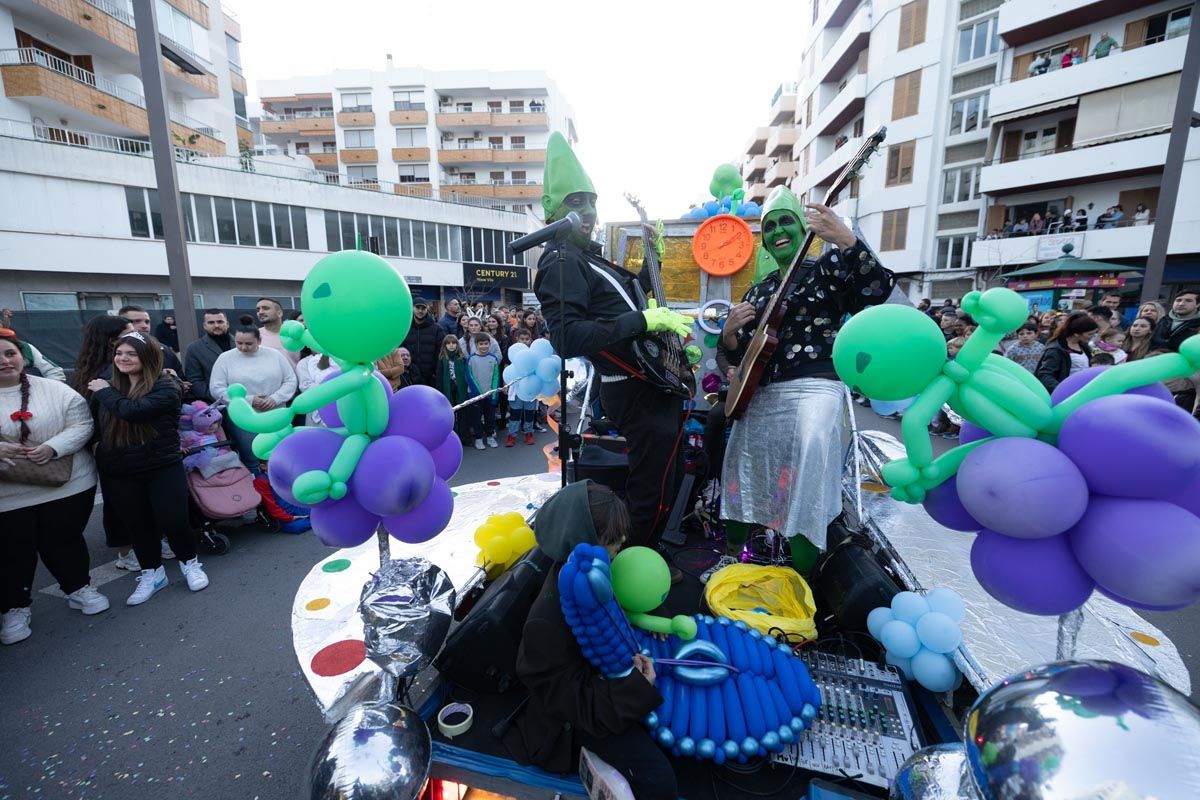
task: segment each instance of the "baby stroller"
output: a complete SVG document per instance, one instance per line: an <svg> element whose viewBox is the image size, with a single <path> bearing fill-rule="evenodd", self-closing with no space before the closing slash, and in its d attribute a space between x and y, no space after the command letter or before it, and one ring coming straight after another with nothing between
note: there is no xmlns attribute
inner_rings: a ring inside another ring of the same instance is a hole
<svg viewBox="0 0 1200 800"><path fill-rule="evenodd" d="M200 544L213 554L222 555L230 549L229 537L218 530L218 523L248 524L257 520L270 528L274 522L260 511L261 497L255 487L253 475L241 462L222 426L222 416L219 408L200 402L183 405L180 421L180 434L184 457L184 463L191 499L189 510Z"/></svg>

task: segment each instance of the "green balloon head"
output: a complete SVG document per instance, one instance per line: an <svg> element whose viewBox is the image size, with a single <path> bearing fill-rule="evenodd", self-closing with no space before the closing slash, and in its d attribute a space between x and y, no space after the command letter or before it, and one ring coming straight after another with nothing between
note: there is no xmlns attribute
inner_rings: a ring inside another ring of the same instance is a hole
<svg viewBox="0 0 1200 800"><path fill-rule="evenodd" d="M771 193L763 207L761 226L763 244L778 265L788 266L792 263L807 234L808 227L803 207L796 195L787 186L777 186Z"/></svg>
<svg viewBox="0 0 1200 800"><path fill-rule="evenodd" d="M719 201L726 196L730 196L735 192L743 188L742 178L736 166L726 163L718 166L714 172L709 188L711 195Z"/></svg>
<svg viewBox="0 0 1200 800"><path fill-rule="evenodd" d="M945 339L937 324L929 317L912 307L895 304L885 304L869 308L853 316L841 329L834 340L833 359L835 369L843 382L870 398L888 401L904 400L918 395L942 372L947 360Z"/></svg>
<svg viewBox="0 0 1200 800"><path fill-rule="evenodd" d="M662 556L651 548L636 546L625 549L613 559L611 567L612 583L615 596L620 606L629 613L646 613L660 606L665 600L670 589L670 570Z"/></svg>
<svg viewBox="0 0 1200 800"><path fill-rule="evenodd" d="M328 355L354 363L369 363L386 356L402 343L411 325L413 303L410 291L403 278L384 259L370 252L346 250L323 257L310 271L302 286L302 307L306 327Z"/></svg>

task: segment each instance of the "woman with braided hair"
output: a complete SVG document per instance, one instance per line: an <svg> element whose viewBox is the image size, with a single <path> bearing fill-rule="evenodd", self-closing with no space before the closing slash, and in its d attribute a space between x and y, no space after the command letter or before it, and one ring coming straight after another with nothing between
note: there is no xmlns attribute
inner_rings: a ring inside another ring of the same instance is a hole
<svg viewBox="0 0 1200 800"><path fill-rule="evenodd" d="M70 607L91 616L109 609L109 601L89 584L89 555L83 532L93 509L97 478L94 461L87 449L94 427L86 400L62 382L28 375L18 339L10 330L0 329L0 529L4 532L0 539L0 643L8 645L31 636L31 588L39 556L66 596Z"/></svg>

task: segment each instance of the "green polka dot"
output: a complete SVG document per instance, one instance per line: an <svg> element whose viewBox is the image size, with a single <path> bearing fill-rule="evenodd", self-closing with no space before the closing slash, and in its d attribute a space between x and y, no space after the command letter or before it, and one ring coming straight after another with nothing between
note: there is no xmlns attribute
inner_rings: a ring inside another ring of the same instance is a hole
<svg viewBox="0 0 1200 800"><path fill-rule="evenodd" d="M455 491L452 491L452 497L457 497L458 495L459 494Z"/></svg>
<svg viewBox="0 0 1200 800"><path fill-rule="evenodd" d="M713 348L717 346L719 339L717 334L707 333L704 338L704 342L706 347Z"/></svg>
<svg viewBox="0 0 1200 800"><path fill-rule="evenodd" d="M334 573L343 571L347 569L351 566L351 561L348 559L337 559L326 563L322 567L323 572Z"/></svg>

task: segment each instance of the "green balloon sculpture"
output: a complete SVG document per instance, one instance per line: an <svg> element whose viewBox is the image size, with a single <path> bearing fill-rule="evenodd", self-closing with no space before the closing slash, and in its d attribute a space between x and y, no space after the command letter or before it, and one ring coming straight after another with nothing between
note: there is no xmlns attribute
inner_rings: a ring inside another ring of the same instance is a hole
<svg viewBox="0 0 1200 800"><path fill-rule="evenodd" d="M650 547L634 546L623 550L612 560L611 569L613 591L619 605L625 610L632 625L654 633L673 634L684 640L693 639L697 634L696 620L690 616L680 615L669 619L652 615L648 613L663 604L670 590L670 570L662 556Z"/></svg>
<svg viewBox="0 0 1200 800"><path fill-rule="evenodd" d="M714 172L709 188L710 193L718 201L727 196L733 197L735 204L743 199L745 194L742 177L735 165L726 163L718 166Z"/></svg>
<svg viewBox="0 0 1200 800"><path fill-rule="evenodd" d="M383 258L365 251L344 251L321 258L305 279L302 290L302 305L306 326L298 321L284 322L279 338L287 349L296 352L306 347L317 353L327 355L341 370L339 375L300 394L290 405L257 412L245 398L248 390L241 384L231 385L228 413L235 426L256 433L252 448L256 456L266 460L282 440L293 433L292 420L335 402L344 427L337 430L346 437L329 469L308 471L295 478L292 492L305 506L346 497L348 482L369 443L384 432L389 417L388 395L374 376L374 361L393 351L406 337L412 318L412 296L404 280Z"/></svg>
<svg viewBox="0 0 1200 800"><path fill-rule="evenodd" d="M923 502L927 492L953 476L971 450L997 437L1028 437L1054 443L1065 419L1086 402L1141 386L1193 374L1200 369L1200 336L1187 340L1179 351L1110 368L1054 407L1044 386L1026 368L992 352L1006 334L1018 328L1027 318L1027 304L1017 293L1005 288L992 288L985 292L973 291L962 298L962 309L980 324L953 360L948 359L943 335L931 318L912 307L890 304L871 307L851 318L836 336L833 351L834 368L844 383L870 398L893 400L917 397L905 412L901 425L907 457L887 463L881 472L896 499L912 503ZM963 444L934 460L927 425L945 403L965 419L992 432L995 436Z"/></svg>

